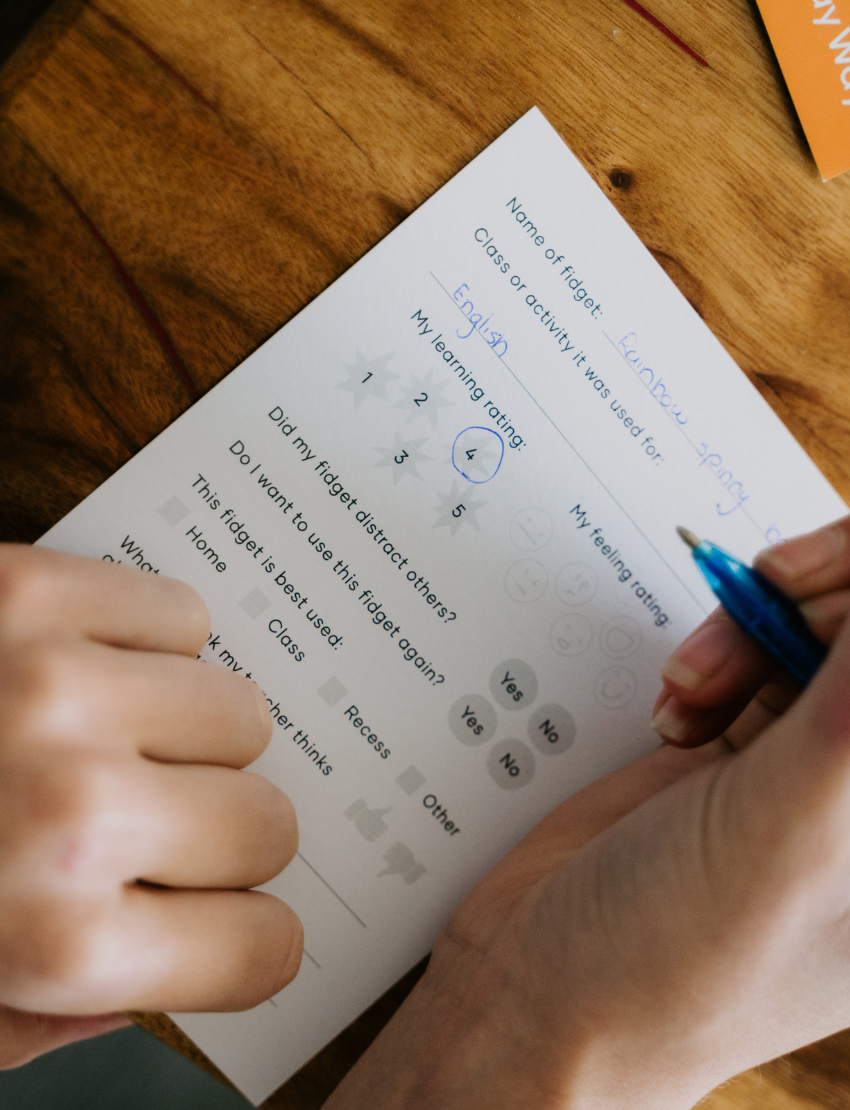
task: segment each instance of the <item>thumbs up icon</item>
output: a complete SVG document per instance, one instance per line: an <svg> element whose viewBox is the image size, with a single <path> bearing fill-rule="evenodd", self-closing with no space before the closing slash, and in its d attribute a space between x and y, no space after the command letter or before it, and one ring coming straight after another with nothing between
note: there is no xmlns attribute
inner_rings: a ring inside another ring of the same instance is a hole
<svg viewBox="0 0 850 1110"><path fill-rule="evenodd" d="M344 816L349 820L353 821L359 833L368 841L373 841L377 839L385 832L388 827L387 823L382 818L390 811L392 807L370 810L367 805L366 801L361 798L356 801L344 811Z"/></svg>

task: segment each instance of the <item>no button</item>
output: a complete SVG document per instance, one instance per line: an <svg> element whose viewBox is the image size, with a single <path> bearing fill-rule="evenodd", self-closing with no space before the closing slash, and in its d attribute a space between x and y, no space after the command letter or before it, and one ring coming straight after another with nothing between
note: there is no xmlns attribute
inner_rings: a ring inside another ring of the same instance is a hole
<svg viewBox="0 0 850 1110"><path fill-rule="evenodd" d="M501 788L507 790L516 790L528 784L534 776L535 763L533 753L523 742L515 739L509 739L500 742L491 749L487 759L487 769L494 782Z"/></svg>
<svg viewBox="0 0 850 1110"><path fill-rule="evenodd" d="M528 722L528 734L535 749L543 754L550 755L560 754L572 745L576 730L575 723L570 713L562 706L555 704L546 704L536 710Z"/></svg>

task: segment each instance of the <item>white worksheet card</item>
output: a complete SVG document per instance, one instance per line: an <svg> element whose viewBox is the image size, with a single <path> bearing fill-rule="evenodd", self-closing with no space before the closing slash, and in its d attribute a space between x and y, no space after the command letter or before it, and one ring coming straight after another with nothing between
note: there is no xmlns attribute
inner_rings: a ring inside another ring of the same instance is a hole
<svg viewBox="0 0 850 1110"><path fill-rule="evenodd" d="M341 278L44 537L43 544L184 579L200 591L212 614L212 635L201 657L255 679L267 696L276 723L270 748L255 766L290 794L298 813L301 847L291 866L267 887L294 906L305 926L305 957L296 981L276 998L243 1015L176 1015L176 1020L252 1100L263 1099L426 953L462 895L559 800L659 743L648 724L664 658L714 605L675 527L680 524L748 559L764 545L841 516L844 505L538 111L533 109Z"/></svg>

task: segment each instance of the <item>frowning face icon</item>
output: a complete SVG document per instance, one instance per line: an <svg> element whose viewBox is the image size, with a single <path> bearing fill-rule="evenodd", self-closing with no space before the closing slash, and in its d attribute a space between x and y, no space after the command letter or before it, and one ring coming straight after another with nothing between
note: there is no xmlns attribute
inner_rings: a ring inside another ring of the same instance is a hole
<svg viewBox="0 0 850 1110"><path fill-rule="evenodd" d="M544 567L539 562L529 559L517 561L508 571L505 580L506 591L513 600L524 603L536 600L545 592L548 584L548 575Z"/></svg>
<svg viewBox="0 0 850 1110"><path fill-rule="evenodd" d="M579 562L575 562L565 565L558 574L555 583L555 590L560 600L566 604L576 606L584 604L594 596L597 586L597 580L595 572L589 565Z"/></svg>

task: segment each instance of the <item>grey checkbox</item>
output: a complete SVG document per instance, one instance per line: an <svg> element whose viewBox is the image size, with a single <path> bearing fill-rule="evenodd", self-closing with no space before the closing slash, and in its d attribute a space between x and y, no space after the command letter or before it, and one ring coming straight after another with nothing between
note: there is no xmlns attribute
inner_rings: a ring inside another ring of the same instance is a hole
<svg viewBox="0 0 850 1110"><path fill-rule="evenodd" d="M240 601L240 607L254 620L262 613L270 607L271 603L263 592L258 588L253 590Z"/></svg>
<svg viewBox="0 0 850 1110"><path fill-rule="evenodd" d="M173 527L180 523L189 513L189 508L184 504L180 498L175 495L158 508L158 513L165 522L171 527Z"/></svg>
<svg viewBox="0 0 850 1110"><path fill-rule="evenodd" d="M348 692L347 688L334 676L324 683L317 691L321 699L330 707L335 706Z"/></svg>
<svg viewBox="0 0 850 1110"><path fill-rule="evenodd" d="M411 765L396 778L396 783L406 794L411 795L426 782L426 778L415 765Z"/></svg>

